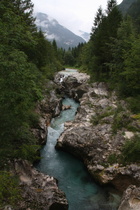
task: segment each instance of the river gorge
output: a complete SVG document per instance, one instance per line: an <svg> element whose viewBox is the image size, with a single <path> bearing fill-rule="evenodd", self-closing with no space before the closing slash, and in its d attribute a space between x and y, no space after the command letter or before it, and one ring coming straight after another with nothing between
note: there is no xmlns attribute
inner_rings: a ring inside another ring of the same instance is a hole
<svg viewBox="0 0 140 210"><path fill-rule="evenodd" d="M13 166L12 171L19 176L22 189L22 195L24 202L21 201L18 209L43 210L122 210L140 210L140 166L136 163L130 163L122 164L117 157L121 156L121 150L127 140L133 141L133 137L139 134L140 125L138 121L133 118L132 114L129 110L125 101L119 99L114 91L110 91L109 87L104 82L99 82L89 83L90 76L85 73L81 73L74 69L67 69L55 74L54 81L48 81L46 84L44 99L38 103L35 111L40 117L38 127L31 129L42 148L40 152L41 160L37 163L31 166L27 161L19 160L15 160ZM133 127L133 131L128 129Z"/></svg>
<svg viewBox="0 0 140 210"><path fill-rule="evenodd" d="M42 158L37 168L40 171L54 177L58 179L58 185L61 190L66 193L66 196L68 200L69 206L69 210L94 210L98 209L103 210L116 210L120 202L120 196L112 189L103 188L96 184L88 173L82 162L71 155L65 152L55 149L55 147L57 140L64 129L64 124L66 121L70 121L74 120L75 114L79 104L74 101L75 100L66 97L63 101L63 105L70 105L71 107L70 109L62 111L58 117L52 119L51 126L48 127L48 131L47 142L41 152L41 156Z"/></svg>
<svg viewBox="0 0 140 210"><path fill-rule="evenodd" d="M122 106L121 115L122 121L130 121L130 114L124 101L119 101L115 93L110 91L105 83L88 83L89 75L81 73L74 69L67 69L56 74L54 81L57 86L56 91L65 99L61 103L61 107L66 106L69 108L60 112L58 117L58 109L56 117L51 120L51 124L48 128L48 133L47 142L41 151L41 155L42 159L37 167L38 170L44 173L54 177L58 180L58 186L66 195L69 206L69 210L97 210L114 209L124 210L124 204L128 210L130 206L136 206L140 204L136 202L131 198L136 186L139 182L139 175L140 167L135 164L131 164L124 166L118 163L116 159L113 163L109 163L109 157L113 154L120 154L120 149L127 139L131 139L135 134L135 133L128 131L125 127L113 133L112 126L114 122L114 115L118 109L118 106ZM129 195L132 200L130 203L124 199L119 208L119 206L122 193L128 188L130 193ZM138 128L140 126L135 122L134 126ZM64 98L66 95L69 96Z"/></svg>

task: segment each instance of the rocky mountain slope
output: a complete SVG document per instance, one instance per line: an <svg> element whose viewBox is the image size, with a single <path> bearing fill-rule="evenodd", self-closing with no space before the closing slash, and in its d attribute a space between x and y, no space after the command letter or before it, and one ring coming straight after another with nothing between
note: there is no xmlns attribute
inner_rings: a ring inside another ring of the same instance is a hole
<svg viewBox="0 0 140 210"><path fill-rule="evenodd" d="M123 14L126 14L129 9L133 3L134 3L138 0L123 0L121 4L118 6L120 10Z"/></svg>
<svg viewBox="0 0 140 210"><path fill-rule="evenodd" d="M35 22L39 30L40 28L44 33L47 39L51 41L55 40L59 48L63 47L61 48L68 49L70 47L74 47L78 45L79 43L83 43L86 41L81 37L76 35L72 32L58 23L58 21L50 17L46 14L42 13L36 13L34 16L36 17L36 21ZM87 36L88 35L83 32L80 34L83 34Z"/></svg>

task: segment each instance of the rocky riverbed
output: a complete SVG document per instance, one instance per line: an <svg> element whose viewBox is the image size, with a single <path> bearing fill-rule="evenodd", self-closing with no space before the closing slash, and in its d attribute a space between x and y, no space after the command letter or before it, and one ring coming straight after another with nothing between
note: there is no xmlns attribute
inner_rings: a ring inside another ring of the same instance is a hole
<svg viewBox="0 0 140 210"><path fill-rule="evenodd" d="M56 147L71 153L79 158L83 161L87 168L89 172L96 180L102 184L107 184L109 183L115 186L119 190L124 192L126 189L125 195L131 190L127 190L132 184L139 187L140 183L140 168L139 164L133 163L129 164L125 164L119 163L118 158L121 154L121 150L126 141L129 139L131 140L135 135L140 135L139 130L140 126L138 121L132 119L131 114L127 107L127 104L123 101L118 99L115 93L110 91L106 84L102 83L96 83L88 84L87 81L90 78L84 73L80 80L79 76L75 74L67 77L64 76L63 82L60 78L62 78L62 73L58 73L55 78L55 82L59 85L59 92L63 92L74 98L80 102L80 106L77 113L75 120L72 122L66 122L64 131L58 140ZM134 190L133 191L133 202L131 201L130 209L138 209L133 206L140 206L140 193L138 197L139 190L134 189L138 192L134 200ZM130 126L134 128L135 132L129 130ZM127 195L122 198L126 200ZM121 206L120 209L124 209Z"/></svg>

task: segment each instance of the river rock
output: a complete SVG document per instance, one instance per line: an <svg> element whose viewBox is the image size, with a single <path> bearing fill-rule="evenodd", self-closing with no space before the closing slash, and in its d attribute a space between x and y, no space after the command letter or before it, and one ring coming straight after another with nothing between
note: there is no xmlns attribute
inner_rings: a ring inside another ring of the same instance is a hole
<svg viewBox="0 0 140 210"><path fill-rule="evenodd" d="M62 108L62 110L66 110L71 108L71 105L63 105Z"/></svg>
<svg viewBox="0 0 140 210"><path fill-rule="evenodd" d="M44 210L60 210L58 209L67 210L68 208L68 203L66 199L65 195L62 191L58 189L57 182L58 181L54 178L39 172L32 166L30 165L28 161L19 160L15 160L12 164L12 168L11 169L14 174L19 176L20 181L20 185L22 197L23 199L16 204L18 205L14 208L15 210L22 209L28 209L33 210L37 209Z"/></svg>
<svg viewBox="0 0 140 210"><path fill-rule="evenodd" d="M61 71L56 74L54 80L57 85L58 83L58 91L59 93L63 93L64 96L65 94L77 100L79 100L86 91L87 93L87 85L88 87L87 81L89 80L90 76L85 73L74 72L68 73L66 74L67 71Z"/></svg>
<svg viewBox="0 0 140 210"><path fill-rule="evenodd" d="M140 187L138 188L134 185L130 185L126 190L123 195L123 196L120 206L118 210L139 210L140 208Z"/></svg>

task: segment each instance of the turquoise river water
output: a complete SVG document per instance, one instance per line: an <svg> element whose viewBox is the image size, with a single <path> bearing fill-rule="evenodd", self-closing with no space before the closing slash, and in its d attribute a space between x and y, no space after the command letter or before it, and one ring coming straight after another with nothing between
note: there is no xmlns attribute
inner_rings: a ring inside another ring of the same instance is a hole
<svg viewBox="0 0 140 210"><path fill-rule="evenodd" d="M65 192L69 205L69 210L116 210L120 202L120 197L113 189L103 188L96 184L88 173L82 162L71 155L65 152L55 149L56 142L60 135L64 129L64 122L74 120L75 115L77 108L80 105L73 100L69 98L65 98L62 103L66 105L71 105L71 109L67 110L61 112L60 116L52 119L51 125L48 129L48 133L47 142L41 151L41 156L42 158L37 167L38 170L49 175L54 177L58 180L58 184L60 189Z"/></svg>

